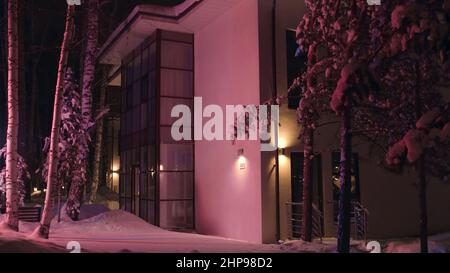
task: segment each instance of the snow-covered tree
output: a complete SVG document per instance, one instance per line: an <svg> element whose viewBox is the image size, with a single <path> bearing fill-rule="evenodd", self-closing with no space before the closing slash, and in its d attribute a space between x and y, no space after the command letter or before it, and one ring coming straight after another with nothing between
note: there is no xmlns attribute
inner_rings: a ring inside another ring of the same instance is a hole
<svg viewBox="0 0 450 273"><path fill-rule="evenodd" d="M304 241L312 241L312 163L314 156L314 132L318 125L321 114L328 109L328 104L331 90L326 82L330 72L329 66L333 60L326 55L327 40L323 39L325 34L320 26L323 18L320 12L321 3L313 3L307 1L307 11L297 28L297 36L299 47L298 54L306 55L306 67L305 71L299 71L300 75L294 82L290 88L289 93L300 94L300 104L297 110L298 117L298 121L301 126L301 131L300 138L303 142L304 157L303 164L303 174L302 197L303 203L302 220L302 237ZM296 92L291 92L295 89L299 90Z"/></svg>
<svg viewBox="0 0 450 273"><path fill-rule="evenodd" d="M92 115L92 88L94 80L96 59L96 55L98 50L98 24L99 0L86 0L85 2L87 22L86 39L86 43L84 53L84 57L82 75L82 106L83 128L88 133L93 124ZM83 175L81 179L76 181L72 181L70 188L66 207L68 216L74 220L78 220L81 205L83 201L85 188L87 183L86 174L86 170L88 169L89 149L90 142L91 141L80 143L78 152L82 159L83 168L82 169Z"/></svg>
<svg viewBox="0 0 450 273"><path fill-rule="evenodd" d="M304 125L307 138L311 137L310 129L317 125L315 112L324 109L323 99L328 100L329 106L341 119L341 140L340 145L341 151L339 212L338 223L338 252L349 252L350 248L351 177L352 139L352 109L364 101L371 92L375 92L377 88L369 68L370 62L377 49L376 44L372 42L371 22L373 10L368 6L366 0L344 1L316 1L306 0L308 12L299 25L298 38L301 49L308 52L308 70L306 74L306 93L299 111L301 121Z"/></svg>
<svg viewBox="0 0 450 273"><path fill-rule="evenodd" d="M59 156L58 152L61 116L61 112L64 78L69 52L70 45L73 37L75 7L72 5L68 5L67 9L64 35L61 47L60 57L58 65L57 78L55 93L53 112L53 119L52 123L50 141L48 159L49 164L48 166L47 187L44 207L40 225L36 228L31 237L43 238L48 239L51 221L53 217L52 212L53 207L52 200L53 192L55 189L57 182L57 175Z"/></svg>
<svg viewBox="0 0 450 273"><path fill-rule="evenodd" d="M86 174L84 167L83 160L79 153L79 146L89 141L89 134L87 134L82 125L81 100L80 92L77 84L74 79L74 75L72 70L68 68L65 76L62 102L60 131L58 148L59 158L57 173L57 188L60 192L62 186L69 188L72 183L78 183L85 178ZM48 175L48 159L42 169L42 175L45 180ZM44 152L48 153L49 145L48 137L44 146Z"/></svg>
<svg viewBox="0 0 450 273"><path fill-rule="evenodd" d="M450 172L449 163L448 143L445 137L445 127L448 122L448 102L443 101L442 91L449 89L450 63L448 57L450 53L449 17L450 9L450 1L429 1L423 2L400 0L383 4L374 14L374 22L384 25L383 32L390 35L380 35L378 41L380 50L373 62L372 67L380 80L382 92L373 98L373 104L380 108L375 111L371 111L368 124L377 132L372 137L388 148L386 160L389 165L398 167L408 163L414 166L418 177L421 251L428 252L427 205L427 175L437 176L443 180L447 179L445 173Z"/></svg>
<svg viewBox="0 0 450 273"><path fill-rule="evenodd" d="M71 71L66 77L64 97L63 100L62 117L60 141L61 151L61 157L58 173L62 181L66 181L67 188L70 188L66 206L66 214L75 221L80 213L81 202L84 188L78 185L84 185L86 179L86 165L84 156L87 152L85 149L90 141L90 136L88 131L84 129L83 121L80 92L77 85L74 81Z"/></svg>
<svg viewBox="0 0 450 273"><path fill-rule="evenodd" d="M19 206L24 205L24 201L26 192L25 184L27 180L31 179L31 176L29 172L28 167L24 158L20 155L18 155L17 168L17 187L19 198ZM0 166L0 194L6 194L6 165L3 163ZM6 146L0 149L0 162L5 162L6 160Z"/></svg>

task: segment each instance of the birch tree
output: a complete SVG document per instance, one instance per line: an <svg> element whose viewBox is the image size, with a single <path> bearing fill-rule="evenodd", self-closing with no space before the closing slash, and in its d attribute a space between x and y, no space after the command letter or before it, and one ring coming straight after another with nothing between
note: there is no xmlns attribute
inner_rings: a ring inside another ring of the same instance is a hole
<svg viewBox="0 0 450 273"><path fill-rule="evenodd" d="M19 203L18 180L17 182L18 171L17 167L18 161L18 138L19 116L18 101L19 97L18 82L19 73L18 68L18 63L19 59L18 52L18 4L17 0L9 0L8 3L8 95L7 99L8 113L8 118L6 152L6 210L6 224L12 229L18 231L18 215Z"/></svg>
<svg viewBox="0 0 450 273"><path fill-rule="evenodd" d="M96 129L96 135L95 148L94 146L95 151L94 158L93 173L91 190L90 199L90 203L94 203L96 200L99 183L100 175L102 149L103 137L103 132L104 128L103 117L98 122ZM100 100L99 104L101 109L103 109L105 102L106 96L105 92L107 87L103 86L100 91Z"/></svg>
<svg viewBox="0 0 450 273"><path fill-rule="evenodd" d="M84 55L82 83L82 105L83 127L88 132L93 123L92 118L92 89L95 72L96 56L98 48L98 18L99 0L87 0L87 24L86 37L87 37ZM74 220L78 220L79 215L85 188L87 183L86 176L88 167L89 147L90 141L87 141L80 145L79 153L82 158L83 167L80 171L83 178L77 183L72 183L69 192L66 209L66 212L69 217Z"/></svg>
<svg viewBox="0 0 450 273"><path fill-rule="evenodd" d="M68 5L66 15L65 26L65 30L61 47L60 56L58 66L57 78L53 110L53 118L51 130L49 154L48 155L48 170L46 194L42 218L40 224L34 231L31 236L33 238L43 238L48 239L49 235L51 221L53 217L52 212L53 206L52 202L53 192L57 183L57 173L59 157L58 150L61 116L61 104L63 92L64 79L65 75L70 47L73 36L74 26L74 19L75 7L72 5Z"/></svg>

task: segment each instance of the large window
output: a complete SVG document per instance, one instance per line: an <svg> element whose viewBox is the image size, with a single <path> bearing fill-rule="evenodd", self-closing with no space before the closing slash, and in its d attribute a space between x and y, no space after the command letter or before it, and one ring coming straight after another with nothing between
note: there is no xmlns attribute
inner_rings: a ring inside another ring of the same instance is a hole
<svg viewBox="0 0 450 273"><path fill-rule="evenodd" d="M339 198L341 185L340 174L340 152L332 152L332 180L333 194L334 220L337 224L339 209ZM360 194L359 171L359 157L357 153L354 153L352 158L351 175L351 200L359 202L360 200Z"/></svg>
<svg viewBox="0 0 450 273"><path fill-rule="evenodd" d="M305 57L305 53L301 52L297 43L296 32L293 30L286 30L286 48L287 72L287 76L288 88L292 85L294 81L306 68ZM296 88L291 90L288 95L289 97L288 101L288 105L289 109L297 110L300 102L300 97L302 92L302 88Z"/></svg>
<svg viewBox="0 0 450 273"><path fill-rule="evenodd" d="M135 214L153 224L170 229L193 229L194 163L194 142L175 142L170 135L170 129L174 120L170 116L172 107L178 104L193 105L193 35L162 31L158 30L122 61L122 108L121 149L120 200L121 208Z"/></svg>

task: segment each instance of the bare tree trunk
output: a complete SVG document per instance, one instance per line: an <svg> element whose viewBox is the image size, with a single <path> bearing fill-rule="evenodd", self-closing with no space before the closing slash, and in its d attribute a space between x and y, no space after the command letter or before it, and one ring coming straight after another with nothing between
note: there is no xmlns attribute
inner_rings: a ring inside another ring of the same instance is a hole
<svg viewBox="0 0 450 273"><path fill-rule="evenodd" d="M302 195L303 205L302 218L303 216L302 229L302 234L303 240L308 242L312 241L312 172L313 146L314 131L309 124L304 124L304 150L303 173L303 191ZM313 65L314 59L315 57L317 44L313 43L313 44L309 46L308 53L308 73ZM312 74L307 76L306 84L307 92L313 92Z"/></svg>
<svg viewBox="0 0 450 273"><path fill-rule="evenodd" d="M351 211L351 176L352 154L352 139L350 129L351 131L351 110L350 106L346 106L342 114L340 144L341 151L340 172L340 186L339 205L337 249L339 253L350 253L350 225L351 219L350 215Z"/></svg>
<svg viewBox="0 0 450 273"><path fill-rule="evenodd" d="M47 186L45 201L42 218L39 226L35 230L31 236L37 238L43 238L48 239L51 221L53 216L52 213L53 201L52 203L53 192L57 183L57 170L59 157L58 152L59 135L61 118L61 105L63 89L63 83L69 52L69 48L73 36L75 7L68 5L67 10L64 37L62 42L59 62L58 67L57 81L55 91L53 114L53 119L51 131L49 155L48 161L49 163L48 169Z"/></svg>
<svg viewBox="0 0 450 273"><path fill-rule="evenodd" d="M82 86L82 106L83 126L87 131L92 119L92 89L95 73L96 54L98 47L98 14L99 4L98 0L88 0L87 15L88 20L87 27L87 41L84 54ZM87 171L88 167L89 147L89 143L82 143L79 154L82 158L83 166L81 171L85 174L79 179L72 181L69 192L66 208L66 212L69 217L74 220L78 220L80 209L83 201L84 191L86 184Z"/></svg>
<svg viewBox="0 0 450 273"><path fill-rule="evenodd" d="M103 117L98 122L96 129L96 136L95 151L93 171L93 177L91 189L90 199L90 203L94 203L96 200L99 183L100 175L100 167L102 152L103 134L104 126ZM106 98L105 89L107 87L102 87L100 91L100 101L99 106L100 110L104 108Z"/></svg>
<svg viewBox="0 0 450 273"><path fill-rule="evenodd" d="M428 224L427 201L427 192L426 169L426 148L422 155L416 163L416 167L418 174L419 207L420 227L420 245L421 253L428 253ZM415 100L415 121L419 120L422 114L420 92L421 78L420 65L417 61L415 65L416 75L416 87L414 92Z"/></svg>
<svg viewBox="0 0 450 273"><path fill-rule="evenodd" d="M420 243L421 253L428 253L428 225L427 202L427 185L426 176L425 163L426 163L425 159L425 155L422 156L417 163L417 166L419 174L419 189L420 211Z"/></svg>
<svg viewBox="0 0 450 273"><path fill-rule="evenodd" d="M18 171L17 169L18 155L17 148L18 150L19 104L19 91L18 87L19 83L19 76L18 63L19 59L18 52L18 5L17 0L10 0L8 3L8 98L7 96L8 114L7 141L6 164L6 224L12 229L18 231L18 219L19 197L17 179Z"/></svg>
<svg viewBox="0 0 450 273"><path fill-rule="evenodd" d="M313 130L309 128L305 128L304 141L304 147L303 182L303 219L302 236L304 241L311 242L312 240L312 184L312 170L313 148Z"/></svg>

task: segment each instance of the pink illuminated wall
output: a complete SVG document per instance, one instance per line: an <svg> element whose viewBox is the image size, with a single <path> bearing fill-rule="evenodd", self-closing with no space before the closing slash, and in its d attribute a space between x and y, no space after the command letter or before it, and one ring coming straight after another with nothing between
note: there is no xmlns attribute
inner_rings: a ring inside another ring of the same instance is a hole
<svg viewBox="0 0 450 273"><path fill-rule="evenodd" d="M237 142L234 147L230 141L197 141L195 149L196 211L196 228L199 233L214 235L255 242L262 242L261 181L261 162L260 145L258 141ZM260 99L259 76L258 21L258 7L257 0L242 0L239 4L195 34L195 95L203 97L203 104L216 104L224 107L228 104L259 104ZM242 170L239 166L238 152L239 148L244 148L244 155L246 159L246 168Z"/></svg>

